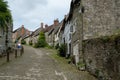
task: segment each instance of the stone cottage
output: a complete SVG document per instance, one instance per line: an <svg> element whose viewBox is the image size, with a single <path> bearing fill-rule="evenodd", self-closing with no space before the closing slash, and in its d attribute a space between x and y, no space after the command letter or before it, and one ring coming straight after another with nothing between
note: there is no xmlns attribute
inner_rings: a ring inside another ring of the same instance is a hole
<svg viewBox="0 0 120 80"><path fill-rule="evenodd" d="M69 57L72 53L72 45L71 41L72 39L73 29L72 22L70 22L69 18L68 20L69 16L70 15L65 15L65 18L64 25L65 23L64 28L64 34L63 32L64 39L64 43L66 46L66 50L67 48L66 53L66 57Z"/></svg>
<svg viewBox="0 0 120 80"><path fill-rule="evenodd" d="M31 35L27 35L25 36L24 36L23 40L25 41L27 45L29 45L31 41L32 44L32 36Z"/></svg>
<svg viewBox="0 0 120 80"><path fill-rule="evenodd" d="M40 32L44 32L44 24L42 22L40 28L36 29L32 34L32 39L33 47L38 41L38 40Z"/></svg>
<svg viewBox="0 0 120 80"><path fill-rule="evenodd" d="M6 38L6 34L3 28L1 26L0 31L0 54L4 51L6 50L5 43Z"/></svg>
<svg viewBox="0 0 120 80"><path fill-rule="evenodd" d="M69 28L69 33L68 34L66 33L64 34L71 37L68 38L71 38L69 47L70 47L72 55L71 56L73 60L72 60L74 64L75 62L76 66L79 62L83 63L83 59L82 46L82 35L83 37L82 30L82 16L81 16L83 12L82 7L80 4L80 0L72 0L70 7L70 11L67 18L65 27L68 28Z"/></svg>
<svg viewBox="0 0 120 80"><path fill-rule="evenodd" d="M48 26L46 23L45 28L45 35L46 41L49 45L50 39L49 41L50 38L48 34L50 30L51 30L53 26L51 25L52 26Z"/></svg>
<svg viewBox="0 0 120 80"><path fill-rule="evenodd" d="M31 33L31 31L30 31L24 27L24 25L21 26L21 27L13 31L13 35L12 36L13 42L21 42L21 41L24 37L24 36L32 34Z"/></svg>
<svg viewBox="0 0 120 80"><path fill-rule="evenodd" d="M54 29L55 41L54 39L55 43L55 46L58 46L59 44L59 35L58 37L60 30L60 28L62 24L62 20L58 25L58 27L57 25Z"/></svg>
<svg viewBox="0 0 120 80"><path fill-rule="evenodd" d="M54 19L54 24L50 26L52 26L52 27L50 31L48 32L48 36L49 40L48 43L49 45L54 47L55 45L55 36L54 32L56 27L58 27L59 23L59 20L57 18L55 21Z"/></svg>
<svg viewBox="0 0 120 80"><path fill-rule="evenodd" d="M86 68L90 73L95 75L96 76L101 80L118 80L120 79L119 75L120 77L120 59L118 59L120 54L119 53L118 47L115 47L116 45L118 46L119 44L119 38L116 38L112 37L112 39L108 37L115 36L120 34L120 22L119 24L120 18L120 0L113 0L109 1L103 0L72 0L71 2L69 16L69 21L70 19L72 23L74 28L75 28L75 33L72 34L72 35L73 55L77 53L78 55L79 60L75 62L79 62L82 65L84 63Z"/></svg>
<svg viewBox="0 0 120 80"><path fill-rule="evenodd" d="M5 50L6 52L6 48L9 47L11 48L12 46L12 35L13 25L11 24L6 25L8 26L8 34L6 34L6 32L5 28L1 27L0 28L0 53L4 52ZM7 43L7 47L6 45ZM7 40L6 41L6 39L7 39Z"/></svg>

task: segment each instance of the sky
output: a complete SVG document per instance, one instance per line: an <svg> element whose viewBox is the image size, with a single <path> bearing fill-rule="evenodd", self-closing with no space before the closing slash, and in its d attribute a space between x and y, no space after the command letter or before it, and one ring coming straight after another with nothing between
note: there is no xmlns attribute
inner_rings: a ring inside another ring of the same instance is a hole
<svg viewBox="0 0 120 80"><path fill-rule="evenodd" d="M25 27L26 28L31 31L33 31L40 27L40 23L43 22L45 24L52 25L55 18L56 19L58 18L60 22L64 17L64 15L68 14L70 8L70 4L71 0L5 0L8 1L9 8L11 11L13 18L13 23L14 27L13 25L14 30L20 27L22 26L20 25L24 25Z"/></svg>

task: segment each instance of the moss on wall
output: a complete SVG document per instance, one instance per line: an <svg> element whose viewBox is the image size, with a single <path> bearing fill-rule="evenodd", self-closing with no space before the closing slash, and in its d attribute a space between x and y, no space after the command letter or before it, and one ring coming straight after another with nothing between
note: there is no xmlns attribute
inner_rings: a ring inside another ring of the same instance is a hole
<svg viewBox="0 0 120 80"><path fill-rule="evenodd" d="M87 70L98 77L99 78L101 78L101 80L107 79L110 80L108 79L115 80L119 80L120 78L120 35L113 35L111 36L106 36L98 38L92 39L87 40L83 41L83 45L84 57L86 65ZM100 72L97 71L100 70Z"/></svg>

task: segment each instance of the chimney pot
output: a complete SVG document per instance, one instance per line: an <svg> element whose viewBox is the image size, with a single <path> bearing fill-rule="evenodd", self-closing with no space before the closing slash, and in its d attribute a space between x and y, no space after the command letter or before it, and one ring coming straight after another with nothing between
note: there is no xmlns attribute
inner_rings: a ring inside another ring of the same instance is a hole
<svg viewBox="0 0 120 80"><path fill-rule="evenodd" d="M44 23L41 23L41 28L43 28Z"/></svg>
<svg viewBox="0 0 120 80"><path fill-rule="evenodd" d="M55 21L54 19L54 26L57 26L59 23L58 17Z"/></svg>
<svg viewBox="0 0 120 80"><path fill-rule="evenodd" d="M45 27L46 28L49 26L46 24Z"/></svg>

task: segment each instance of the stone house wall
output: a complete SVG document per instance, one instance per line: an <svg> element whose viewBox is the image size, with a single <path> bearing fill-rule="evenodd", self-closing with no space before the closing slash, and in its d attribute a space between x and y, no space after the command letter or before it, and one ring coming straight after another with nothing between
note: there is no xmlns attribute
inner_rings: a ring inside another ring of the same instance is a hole
<svg viewBox="0 0 120 80"><path fill-rule="evenodd" d="M2 50L6 50L5 46L5 42L6 36L5 37L6 34L3 29L4 28L0 28L0 47Z"/></svg>
<svg viewBox="0 0 120 80"><path fill-rule="evenodd" d="M106 80L104 79L113 80L119 80L120 78L120 70L119 65L120 67L119 56L119 51L120 50L116 49L116 45L118 46L119 46L119 40L117 40L117 41L115 40L106 42L106 38L101 40L101 36L102 37L120 34L120 0L109 0L111 1L103 0L72 0L71 4L70 13L68 14L72 15L69 17L71 18L70 20L72 24L75 29L75 31L72 36L72 44L73 54L79 54L74 58L76 59L76 63L79 62L85 62L86 66L86 69L96 76L101 80ZM76 57L77 58L81 59L77 61ZM115 41L118 42L115 44ZM99 39L96 39L97 38ZM104 41L105 40L105 43Z"/></svg>
<svg viewBox="0 0 120 80"><path fill-rule="evenodd" d="M51 46L54 46L54 33L53 32L48 36L49 38L49 42L47 43Z"/></svg>
<svg viewBox="0 0 120 80"><path fill-rule="evenodd" d="M108 37L104 37L100 38L85 40L84 43L84 59L86 64L86 68L89 72L97 77L98 77L99 80L119 80L120 78L120 35L116 37L112 36Z"/></svg>
<svg viewBox="0 0 120 80"><path fill-rule="evenodd" d="M30 39L30 37L29 37L25 39L27 45L29 45Z"/></svg>
<svg viewBox="0 0 120 80"><path fill-rule="evenodd" d="M73 50L71 51L73 51L73 55L75 59L75 62L76 64L80 62L83 62L83 58L82 47L83 33L83 28L82 30L83 26L83 15L81 14L83 14L81 10L82 10L81 7L82 9L81 2L77 0L75 0L79 3L74 3L72 4L71 2L72 8L71 6L72 16L71 20L73 28L72 41L72 46Z"/></svg>
<svg viewBox="0 0 120 80"><path fill-rule="evenodd" d="M63 36L64 32L62 29L59 34L59 45L64 44L64 34Z"/></svg>
<svg viewBox="0 0 120 80"><path fill-rule="evenodd" d="M83 0L81 1L82 3L83 8L84 6L83 22L83 31L84 37L82 38L87 39L97 38L103 36L107 36L117 34L120 30L120 26L119 28L120 22L119 23L120 19L120 0L109 0L111 1L105 0Z"/></svg>
<svg viewBox="0 0 120 80"><path fill-rule="evenodd" d="M48 32L45 32L45 34L46 42L49 43L49 39Z"/></svg>
<svg viewBox="0 0 120 80"><path fill-rule="evenodd" d="M12 38L13 32L12 34L13 29L13 25L11 24L8 29L8 47L12 47L13 45Z"/></svg>
<svg viewBox="0 0 120 80"><path fill-rule="evenodd" d="M55 43L54 41L54 47L59 44L59 38L58 36L59 32L61 23L60 25L59 23L58 27L57 25L54 31L54 39Z"/></svg>
<svg viewBox="0 0 120 80"><path fill-rule="evenodd" d="M32 38L33 45L35 45L37 43L39 36L40 35L36 36L33 35Z"/></svg>

